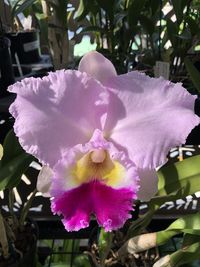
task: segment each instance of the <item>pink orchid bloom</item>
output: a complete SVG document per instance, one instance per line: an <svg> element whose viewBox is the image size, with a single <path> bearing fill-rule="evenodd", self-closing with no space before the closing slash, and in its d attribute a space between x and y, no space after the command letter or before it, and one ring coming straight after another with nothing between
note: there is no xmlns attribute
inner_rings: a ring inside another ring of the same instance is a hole
<svg viewBox="0 0 200 267"><path fill-rule="evenodd" d="M50 167L52 171L50 194L52 198L52 211L63 216L63 223L67 231L79 230L88 226L91 214L95 214L98 222L107 231L120 228L130 216L129 212L133 209L133 201L137 198L148 201L157 191L157 178L155 168L166 162L166 156L171 148L184 143L192 128L199 124L200 120L194 113L194 104L196 97L189 94L179 83L175 84L162 78L155 79L136 71L117 76L116 70L110 61L97 52L90 52L83 57L79 65L79 70L61 70L42 78L27 78L9 87L9 91L17 94L16 101L10 106L10 111L15 118L14 130L23 148L29 153L34 155L41 163Z"/></svg>

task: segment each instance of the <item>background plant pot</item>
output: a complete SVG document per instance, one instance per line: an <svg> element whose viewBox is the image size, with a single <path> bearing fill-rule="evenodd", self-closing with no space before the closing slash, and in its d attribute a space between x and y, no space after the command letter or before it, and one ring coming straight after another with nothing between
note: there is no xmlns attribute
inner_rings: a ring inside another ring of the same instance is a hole
<svg viewBox="0 0 200 267"><path fill-rule="evenodd" d="M14 33L7 33L7 37L11 40L11 51L13 62L17 61L16 60L15 57L15 53L17 53L20 63L26 64L33 63L40 61L41 59L40 54L41 56L40 49L39 33L36 29L31 31L27 31Z"/></svg>
<svg viewBox="0 0 200 267"><path fill-rule="evenodd" d="M36 267L36 259L37 247L38 231L38 227L36 223L31 220L27 220L25 225L22 230L17 229L15 232L16 239L13 243L13 240L9 240L9 249L10 257L7 259L2 259L0 255L0 267Z"/></svg>

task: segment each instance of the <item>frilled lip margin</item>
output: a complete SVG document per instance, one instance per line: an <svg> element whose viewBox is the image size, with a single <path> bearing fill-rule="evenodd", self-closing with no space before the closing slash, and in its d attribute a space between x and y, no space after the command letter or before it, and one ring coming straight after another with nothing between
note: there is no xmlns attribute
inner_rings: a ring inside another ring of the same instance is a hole
<svg viewBox="0 0 200 267"><path fill-rule="evenodd" d="M95 214L99 225L104 227L105 231L109 231L117 229L123 226L123 225L127 219L131 218L129 212L133 210L133 200L136 199L136 194L132 191L126 188L117 189L113 189L112 187L104 185L105 184L95 180L88 183L83 184L79 187L66 192L59 198L53 198L51 207L54 214L55 213L64 216L63 223L67 231L77 231L81 229L89 226L90 216L91 214Z"/></svg>

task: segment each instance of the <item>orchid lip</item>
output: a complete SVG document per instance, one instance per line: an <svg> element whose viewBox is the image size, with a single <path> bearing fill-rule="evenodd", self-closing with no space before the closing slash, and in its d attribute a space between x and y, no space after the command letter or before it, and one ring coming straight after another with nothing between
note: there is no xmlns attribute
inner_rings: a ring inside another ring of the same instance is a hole
<svg viewBox="0 0 200 267"><path fill-rule="evenodd" d="M78 187L83 184L87 184L94 181L97 181L109 187L112 187L117 189L122 188L128 188L132 191L136 193L138 189L138 182L137 170L134 163L121 151L120 151L110 142L103 138L103 134L100 130L96 129L90 141L83 146L77 146L73 149L63 154L63 157L54 168L54 172L56 175L53 180L54 180L51 190L51 194L57 197L61 196L64 192Z"/></svg>

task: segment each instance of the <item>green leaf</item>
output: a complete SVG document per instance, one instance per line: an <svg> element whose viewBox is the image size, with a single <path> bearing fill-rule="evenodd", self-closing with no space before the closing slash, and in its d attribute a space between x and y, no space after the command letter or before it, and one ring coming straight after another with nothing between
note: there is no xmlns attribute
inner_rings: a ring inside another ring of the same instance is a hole
<svg viewBox="0 0 200 267"><path fill-rule="evenodd" d="M156 241L157 245L161 245L165 243L173 236L178 234L182 232L185 233L189 234L200 235L200 213L198 212L199 213L187 215L183 217L178 219L171 224L168 228L163 231L160 231L156 233L156 237L157 237Z"/></svg>
<svg viewBox="0 0 200 267"><path fill-rule="evenodd" d="M187 22L190 29L190 31L193 36L198 35L200 38L200 34L199 31L200 33L200 28L198 24L197 25L196 20L191 17L188 16L185 20Z"/></svg>
<svg viewBox="0 0 200 267"><path fill-rule="evenodd" d="M113 23L115 11L116 6L117 2L117 0L97 0L97 4L98 3L100 7L104 9L108 15L109 19L110 19L111 23Z"/></svg>
<svg viewBox="0 0 200 267"><path fill-rule="evenodd" d="M12 188L18 185L20 181L22 175L26 170L34 158L30 155L29 155L24 152L20 155L16 157L5 165L6 166L0 166L0 190L3 190L7 188Z"/></svg>
<svg viewBox="0 0 200 267"><path fill-rule="evenodd" d="M48 44L48 19L46 15L45 14L35 13L36 19L37 17L37 22L39 26L40 32L42 33L42 37L44 41L44 43Z"/></svg>
<svg viewBox="0 0 200 267"><path fill-rule="evenodd" d="M52 5L54 8L56 12L56 16L59 21L61 22L63 27L66 28L67 28L67 1L65 0L59 0L59 3L57 5L53 4Z"/></svg>
<svg viewBox="0 0 200 267"><path fill-rule="evenodd" d="M141 14L141 12L144 7L146 0L131 0L130 2L129 0L128 13L128 19L129 27L131 28L137 25L139 17Z"/></svg>
<svg viewBox="0 0 200 267"><path fill-rule="evenodd" d="M178 27L176 23L177 22L172 22L171 19L167 19L167 31L170 42L171 40L172 45L175 50L178 49L177 46L177 39L178 31Z"/></svg>
<svg viewBox="0 0 200 267"><path fill-rule="evenodd" d="M151 35L154 33L154 29L155 29L153 21L151 19L144 15L140 15L139 18L140 23L142 26L150 36Z"/></svg>
<svg viewBox="0 0 200 267"><path fill-rule="evenodd" d="M192 244L200 241L200 239L199 235L191 234L185 233L187 234L184 234L183 238L182 247L186 247L187 246L192 245Z"/></svg>
<svg viewBox="0 0 200 267"><path fill-rule="evenodd" d="M82 255L77 255L74 260L73 263L75 267L87 267L91 266L90 262L89 261L88 256L83 254L84 255L80 254Z"/></svg>
<svg viewBox="0 0 200 267"><path fill-rule="evenodd" d="M23 12L26 8L30 7L33 3L37 1L38 0L26 0L22 3L20 5L21 0L19 0L15 5L13 8L12 12L13 16L14 17L18 15L18 14Z"/></svg>
<svg viewBox="0 0 200 267"><path fill-rule="evenodd" d="M185 159L182 161L171 164L167 166L163 166L158 172L159 183L158 184L158 192L156 196L167 196L165 195L176 193L178 188L180 190L177 194L177 198L181 198L194 193L198 191L200 191L200 155L199 155L189 158Z"/></svg>
<svg viewBox="0 0 200 267"><path fill-rule="evenodd" d="M4 142L3 147L3 155L2 159L0 163L0 190L3 190L7 188L12 188L16 186L20 181L22 175L28 167L32 161L33 161L34 157L26 153L25 152L21 147L12 129L7 135Z"/></svg>
<svg viewBox="0 0 200 267"><path fill-rule="evenodd" d="M80 0L79 4L78 9L76 12L76 16L75 19L78 19L76 20L81 21L83 18L84 20L86 16L89 12L88 7L88 1L86 0Z"/></svg>
<svg viewBox="0 0 200 267"><path fill-rule="evenodd" d="M90 32L100 32L105 33L105 30L97 26L86 26L88 27L83 27L83 28L80 33L80 34Z"/></svg>
<svg viewBox="0 0 200 267"><path fill-rule="evenodd" d="M165 231L169 231L173 230L180 231L184 233L199 235L200 235L200 212L198 212L194 214L190 214L178 219L171 224Z"/></svg>
<svg viewBox="0 0 200 267"><path fill-rule="evenodd" d="M174 10L177 20L178 25L180 25L181 21L182 23L183 17L183 11L188 2L188 0L172 0L172 2Z"/></svg>
<svg viewBox="0 0 200 267"><path fill-rule="evenodd" d="M167 255L162 258L156 262L153 266L154 267L174 267L183 266L187 267L192 266L199 266L199 261L198 261L198 265L188 265L188 263L192 263L193 261L198 260L199 260L200 248L200 242L196 242L187 247L182 248L175 252L170 255Z"/></svg>
<svg viewBox="0 0 200 267"><path fill-rule="evenodd" d="M3 156L1 162L1 166L3 166L5 165L14 158L22 154L24 151L20 145L16 136L13 130L10 130L6 136L3 145L3 152L4 150Z"/></svg>
<svg viewBox="0 0 200 267"><path fill-rule="evenodd" d="M126 11L122 11L118 13L117 13L114 18L114 24L116 25L120 24L127 15L127 12Z"/></svg>
<svg viewBox="0 0 200 267"><path fill-rule="evenodd" d="M200 242L197 242L189 246L183 248L177 251L170 255L170 266L173 267L183 266L183 264L185 264L193 262L195 260L199 259L200 251Z"/></svg>
<svg viewBox="0 0 200 267"><path fill-rule="evenodd" d="M187 56L184 61L187 71L194 85L198 92L200 92L200 73L195 67L191 61Z"/></svg>
<svg viewBox="0 0 200 267"><path fill-rule="evenodd" d="M152 198L151 199L148 204L150 208L158 209L157 208L157 207L159 208L160 206L166 202L173 201L177 200L177 196L182 196L182 194L183 190L181 188L179 189L174 192L167 195L161 196L156 196Z"/></svg>
<svg viewBox="0 0 200 267"><path fill-rule="evenodd" d="M184 44L184 41L189 42L187 41L191 41L192 37L190 30L187 28L183 30L182 33L176 35L176 37L182 40Z"/></svg>
<svg viewBox="0 0 200 267"><path fill-rule="evenodd" d="M142 233L143 229L144 229L148 226L151 221L153 216L157 209L151 208L145 214L140 216L137 220L133 221L129 227L127 232L126 239L127 240L132 237L133 237Z"/></svg>
<svg viewBox="0 0 200 267"><path fill-rule="evenodd" d="M104 263L104 262L108 255L110 251L111 246L113 238L113 236L112 232L105 232L103 228L101 228L99 239L98 245L99 249L100 261L103 265Z"/></svg>
<svg viewBox="0 0 200 267"><path fill-rule="evenodd" d="M132 225L130 225L126 235L126 240L139 234L141 234L144 229L148 226L151 221L154 214L159 208L160 206L166 202L170 201L174 201L177 199L177 195L180 194L181 189L180 191L180 189L170 194L162 196L157 196L151 199L148 204L148 211L143 215L139 215L141 216L130 224Z"/></svg>
<svg viewBox="0 0 200 267"><path fill-rule="evenodd" d="M152 11L152 15L154 15L157 11L160 6L161 3L162 5L162 1L158 0L150 0L150 6Z"/></svg>

